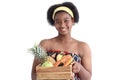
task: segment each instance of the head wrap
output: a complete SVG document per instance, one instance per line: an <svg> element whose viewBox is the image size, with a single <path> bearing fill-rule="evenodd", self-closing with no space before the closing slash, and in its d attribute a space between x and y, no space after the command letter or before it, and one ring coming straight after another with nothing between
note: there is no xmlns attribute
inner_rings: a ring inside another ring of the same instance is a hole
<svg viewBox="0 0 120 80"><path fill-rule="evenodd" d="M68 7L64 6L59 6L61 7L56 8L53 13L52 17L53 21L56 13L56 12L60 11L64 11L68 13L70 16L71 14L72 19L74 16L72 10L71 11Z"/></svg>

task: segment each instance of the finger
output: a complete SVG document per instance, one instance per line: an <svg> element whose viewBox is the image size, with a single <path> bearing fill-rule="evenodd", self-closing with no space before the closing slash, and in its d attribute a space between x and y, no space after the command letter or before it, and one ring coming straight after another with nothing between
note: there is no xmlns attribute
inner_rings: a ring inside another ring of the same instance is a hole
<svg viewBox="0 0 120 80"><path fill-rule="evenodd" d="M71 74L71 79L74 80L74 73Z"/></svg>
<svg viewBox="0 0 120 80"><path fill-rule="evenodd" d="M73 67L75 65L75 61L74 60L71 64Z"/></svg>

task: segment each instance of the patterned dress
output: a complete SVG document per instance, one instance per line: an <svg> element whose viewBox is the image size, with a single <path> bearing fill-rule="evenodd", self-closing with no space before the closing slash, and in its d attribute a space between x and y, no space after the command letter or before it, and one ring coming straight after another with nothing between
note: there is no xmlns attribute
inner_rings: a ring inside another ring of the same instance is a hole
<svg viewBox="0 0 120 80"><path fill-rule="evenodd" d="M78 62L79 64L81 60L81 59L78 55L73 53L69 53L65 51L52 50L50 50L46 53L50 56L52 56L56 61L56 58L57 54L62 53L66 55L67 54L69 54L73 57L74 61ZM78 74L75 74L74 79L76 80L80 80L80 77L79 79Z"/></svg>

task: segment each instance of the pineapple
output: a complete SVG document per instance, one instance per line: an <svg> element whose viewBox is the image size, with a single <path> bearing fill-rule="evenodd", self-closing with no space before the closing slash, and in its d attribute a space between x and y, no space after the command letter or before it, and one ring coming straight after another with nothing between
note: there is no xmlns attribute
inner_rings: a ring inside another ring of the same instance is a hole
<svg viewBox="0 0 120 80"><path fill-rule="evenodd" d="M46 52L43 48L38 45L34 45L34 47L30 48L29 51L38 58L39 61L40 59L41 65L45 60L46 62L47 57L47 53Z"/></svg>
<svg viewBox="0 0 120 80"><path fill-rule="evenodd" d="M38 59L39 61L40 59L40 64L42 64L46 61L48 61L52 63L53 64L56 62L52 57L47 55L46 51L41 47L38 45L34 45L34 47L29 49L30 52L31 50L31 53L35 55Z"/></svg>

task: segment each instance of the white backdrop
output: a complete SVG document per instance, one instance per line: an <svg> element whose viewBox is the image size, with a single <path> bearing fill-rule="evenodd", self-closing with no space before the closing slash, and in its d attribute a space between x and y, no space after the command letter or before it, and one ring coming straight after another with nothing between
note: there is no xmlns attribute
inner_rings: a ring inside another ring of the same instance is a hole
<svg viewBox="0 0 120 80"><path fill-rule="evenodd" d="M46 12L49 6L55 3L60 3L68 0L43 0L41 3L41 0L1 0L0 3L0 56L0 80L31 80L31 70L33 58L33 55L27 52L27 49L33 46L34 43L39 43L39 41L46 38L50 38L56 36L57 34L56 30L47 23L46 16ZM120 74L120 43L120 38L119 40L120 34L119 30L120 24L120 4L119 0L69 0L67 1L72 1L78 8L80 15L80 22L73 27L73 29L72 36L77 39L83 41L87 42L90 45L92 53L92 63L93 71L92 80L120 80L119 74Z"/></svg>

